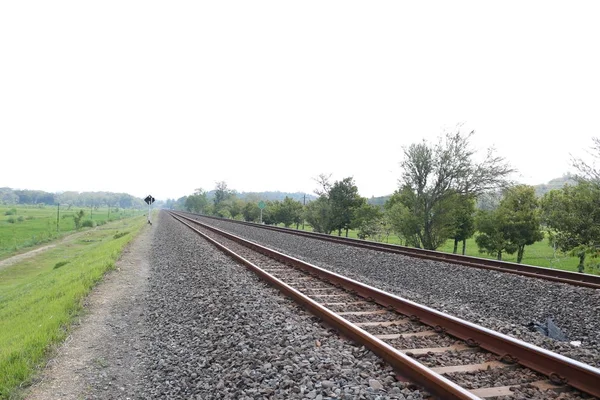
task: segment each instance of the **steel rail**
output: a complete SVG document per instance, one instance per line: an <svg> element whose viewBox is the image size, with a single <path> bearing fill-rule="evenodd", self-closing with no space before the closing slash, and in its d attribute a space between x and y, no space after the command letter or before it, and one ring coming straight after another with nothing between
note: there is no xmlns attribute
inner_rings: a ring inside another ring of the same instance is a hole
<svg viewBox="0 0 600 400"><path fill-rule="evenodd" d="M505 357L545 375L555 382L569 385L593 396L600 397L600 370L591 366L483 327L375 288L292 257L190 218L179 215L181 217L274 259L300 269L331 283L400 313L419 320L424 323L465 341L470 344L476 345L498 355Z"/></svg>
<svg viewBox="0 0 600 400"><path fill-rule="evenodd" d="M547 268L470 256L466 256L391 244L370 242L358 239L333 236L325 234L259 224L243 221L227 220L215 217L202 215L203 218L222 220L233 223L239 224L301 236L378 251L387 252L425 259L440 261L477 268L491 270L558 282L579 286L600 289L600 275L596 275L566 271L557 269Z"/></svg>
<svg viewBox="0 0 600 400"><path fill-rule="evenodd" d="M185 222L179 217L172 214L173 217L207 240L222 251L254 272L262 279L299 303L326 323L357 343L363 344L387 362L409 380L425 388L431 393L441 399L462 400L474 400L480 398L467 390L428 368L357 326L319 304L310 298L226 247Z"/></svg>

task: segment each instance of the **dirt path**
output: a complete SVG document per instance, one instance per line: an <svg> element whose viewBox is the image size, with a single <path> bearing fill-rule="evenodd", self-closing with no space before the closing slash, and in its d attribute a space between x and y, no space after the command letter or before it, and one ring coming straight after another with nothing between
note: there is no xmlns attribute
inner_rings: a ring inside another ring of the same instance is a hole
<svg viewBox="0 0 600 400"><path fill-rule="evenodd" d="M20 262L25 259L30 258L40 253L57 246L57 245L73 239L86 233L91 231L89 229L84 231L75 233L65 236L57 241L57 243L52 244L43 246L20 254L15 255L0 261L0 270Z"/></svg>
<svg viewBox="0 0 600 400"><path fill-rule="evenodd" d="M23 260L34 256L44 251L56 246L56 244L50 244L52 245L47 245L24 253L15 255L8 258L0 261L0 270L15 264Z"/></svg>
<svg viewBox="0 0 600 400"><path fill-rule="evenodd" d="M152 226L146 226L137 238L129 245L116 265L117 269L107 275L102 283L87 297L85 313L64 344L59 347L54 358L51 359L34 384L25 394L25 398L38 400L57 399L79 399L132 398L140 381L141 361L137 356L142 345L141 339L145 329L143 312L144 298L149 270L148 258L154 230Z"/></svg>

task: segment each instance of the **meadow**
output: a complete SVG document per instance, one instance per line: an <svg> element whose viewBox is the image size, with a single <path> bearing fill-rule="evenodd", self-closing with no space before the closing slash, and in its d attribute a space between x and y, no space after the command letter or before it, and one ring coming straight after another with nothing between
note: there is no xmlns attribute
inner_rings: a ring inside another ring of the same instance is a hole
<svg viewBox="0 0 600 400"><path fill-rule="evenodd" d="M144 210L138 210L107 208L86 208L61 206L59 211L57 207L45 206L27 206L23 205L15 206L0 205L0 260L21 251L43 243L49 242L75 231L75 224L73 216L80 210L85 211L81 221L90 227L103 225L107 222L144 214Z"/></svg>
<svg viewBox="0 0 600 400"><path fill-rule="evenodd" d="M59 245L12 265L0 267L0 399L19 398L19 387L28 383L47 357L52 348L67 337L72 321L82 310L84 298L106 272L113 268L123 249L147 223L144 216L136 216L106 223L93 229L83 229L80 234L65 237ZM38 220L38 225L30 225L29 235L39 224L44 232L48 217L43 211L32 209L22 215L35 217L32 221ZM63 235L71 224L65 218ZM6 225L1 225L0 232L6 229Z"/></svg>

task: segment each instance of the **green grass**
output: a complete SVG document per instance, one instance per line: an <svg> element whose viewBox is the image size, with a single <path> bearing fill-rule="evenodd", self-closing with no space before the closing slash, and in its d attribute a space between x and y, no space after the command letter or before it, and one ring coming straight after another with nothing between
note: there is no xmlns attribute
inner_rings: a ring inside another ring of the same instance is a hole
<svg viewBox="0 0 600 400"><path fill-rule="evenodd" d="M526 246L522 264L558 269L577 272L578 258L558 251L554 252L553 248L548 243L547 237L542 240L532 245ZM467 239L466 250L466 255L483 258L494 259L497 257L484 253L480 253L474 238ZM444 245L437 249L437 251L453 253L453 240L448 240ZM399 237L392 234L387 238L387 243L396 244L403 244ZM516 262L516 253L512 255L503 254L503 261ZM586 267L585 273L599 274L600 270ZM356 230L350 230L348 234L350 238L358 238ZM313 228L310 225L306 224L304 230L313 232ZM462 243L459 243L458 252L462 253ZM337 230L331 234L337 236ZM346 233L342 230L342 237ZM303 229L301 224L298 229ZM289 228L295 228L295 224Z"/></svg>
<svg viewBox="0 0 600 400"><path fill-rule="evenodd" d="M94 221L96 225L101 225L106 222L143 214L143 210L127 210L121 209L118 213L111 209L109 217L108 208L102 208L96 209L73 207L69 210L65 207L61 207L57 225L57 207L46 206L41 208L37 206L12 206L0 205L0 260L25 249L54 240L74 231L75 227L73 216L80 209L84 210L85 214L82 221L90 219ZM13 208L17 213L12 213Z"/></svg>
<svg viewBox="0 0 600 400"><path fill-rule="evenodd" d="M0 399L19 397L18 387L27 384L36 370L46 358L52 346L58 344L66 337L73 318L81 311L84 297L114 264L120 255L123 248L146 224L146 217L135 217L109 223L94 230L88 230L80 236L68 238L58 246L16 264L0 270ZM118 233L131 232L123 236Z"/></svg>

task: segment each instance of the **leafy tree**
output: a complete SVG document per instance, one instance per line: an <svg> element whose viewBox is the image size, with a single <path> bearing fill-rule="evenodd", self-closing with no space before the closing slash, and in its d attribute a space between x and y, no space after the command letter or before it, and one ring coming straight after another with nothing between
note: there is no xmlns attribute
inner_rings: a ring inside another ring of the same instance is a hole
<svg viewBox="0 0 600 400"><path fill-rule="evenodd" d="M252 222L258 222L260 218L260 210L258 206L257 202L251 201L247 201L244 205L242 209L242 214L245 221Z"/></svg>
<svg viewBox="0 0 600 400"><path fill-rule="evenodd" d="M365 201L360 207L356 209L353 221L353 228L358 229L358 237L361 239L366 239L369 237L373 237L379 234L382 230L382 224L383 214L379 207L368 204Z"/></svg>
<svg viewBox="0 0 600 400"><path fill-rule="evenodd" d="M532 244L543 239L543 233L541 229L541 221L539 213L539 203L535 194L535 190L532 186L522 185L518 185L507 190L499 208L505 215L504 220L506 224L503 228L505 234L509 239L517 248L517 263L521 263L524 253L524 246Z"/></svg>
<svg viewBox="0 0 600 400"><path fill-rule="evenodd" d="M422 206L421 202L416 193L406 186L400 190L395 192L388 201L388 213L394 230L398 235L403 236L406 240L406 245L422 248L435 249L444 243L447 239L451 237L453 232L452 222L454 202L454 196L448 196L438 201L430 210L430 215L426 216L424 213L425 207Z"/></svg>
<svg viewBox="0 0 600 400"><path fill-rule="evenodd" d="M340 236L343 229L348 237L348 232L352 224L352 220L356 209L357 209L367 201L359 195L357 186L356 186L352 177L342 179L342 181L336 181L331 187L329 191L329 200L331 204L333 227L338 230L338 235Z"/></svg>
<svg viewBox="0 0 600 400"><path fill-rule="evenodd" d="M216 183L214 195L214 199L213 199L215 207L218 208L219 205L226 200L231 197L232 193L232 191L228 189L227 183L223 181L216 182Z"/></svg>
<svg viewBox="0 0 600 400"><path fill-rule="evenodd" d="M286 228L294 224L298 225L302 220L303 207L301 203L290 198L286 196L283 202L275 202L276 206L275 205L274 217L277 223L283 223Z"/></svg>
<svg viewBox="0 0 600 400"><path fill-rule="evenodd" d="M185 209L190 212L199 213L205 213L205 210L208 204L207 193L203 189L199 188L200 189L196 189L194 194L187 197L185 201Z"/></svg>
<svg viewBox="0 0 600 400"><path fill-rule="evenodd" d="M434 250L452 235L451 222L452 202L448 199L456 194L477 196L483 193L507 185L507 175L515 171L505 163L503 158L495 155L493 149L489 149L485 158L478 164L474 159L476 152L471 149L469 141L474 132L465 135L460 132L460 124L454 132L447 132L436 145L432 146L425 142L411 145L404 149L404 157L401 163L403 175L400 181L401 193L404 197L403 205L419 220L419 230L416 235L420 245L425 248ZM405 194L411 192L411 197Z"/></svg>
<svg viewBox="0 0 600 400"><path fill-rule="evenodd" d="M231 218L231 212L230 208L231 204L227 204L226 201L230 199L233 195L233 191L228 188L226 182L220 181L216 183L213 201L214 206L213 210L213 214L222 217L227 218Z"/></svg>
<svg viewBox="0 0 600 400"><path fill-rule="evenodd" d="M541 229L541 221L539 213L539 203L535 195L535 190L532 186L518 185L505 191L498 207L491 211L481 211L478 216L477 227L479 234L476 240L481 252L485 251L491 254L496 254L500 261L503 252L510 254L517 252L517 263L522 262L525 247L543 239L543 233Z"/></svg>
<svg viewBox="0 0 600 400"><path fill-rule="evenodd" d="M330 234L334 230L334 226L332 216L332 207L329 200L326 196L322 195L318 199L307 204L306 209L306 220L313 228L315 232Z"/></svg>
<svg viewBox="0 0 600 400"><path fill-rule="evenodd" d="M404 238L404 244L407 246L420 247L419 233L421 229L421 218L413 213L406 204L412 204L414 201L414 194L408 187L403 190L396 191L384 205L385 212L392 231L396 233L399 237Z"/></svg>
<svg viewBox="0 0 600 400"><path fill-rule="evenodd" d="M456 195L451 199L455 202L452 207L451 220L450 224L451 224L452 233L451 237L454 241L453 253L456 254L458 247L458 243L462 241L462 254L464 255L466 251L466 240L474 235L475 231L475 199L469 195Z"/></svg>
<svg viewBox="0 0 600 400"><path fill-rule="evenodd" d="M476 242L481 253L485 252L491 255L496 255L498 260L502 260L502 253L513 254L518 250L516 243L515 245L506 234L504 228L507 224L506 219L506 215L499 207L495 210L480 210L477 215L476 222L476 228L479 233L476 237Z"/></svg>
<svg viewBox="0 0 600 400"><path fill-rule="evenodd" d="M264 224L271 225L277 224L277 221L275 217L276 212L278 205L277 206L278 201L265 201L265 207L262 212L262 221ZM259 217L257 218L260 218L260 208L259 211Z"/></svg>
<svg viewBox="0 0 600 400"><path fill-rule="evenodd" d="M586 253L596 256L600 253L600 186L591 182L582 181L576 186L565 185L563 189L550 191L541 199L543 219L550 229L550 242L555 244L561 251L568 252L579 257L578 271L583 273Z"/></svg>

